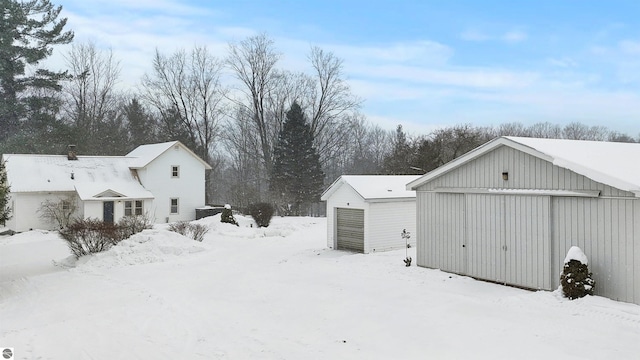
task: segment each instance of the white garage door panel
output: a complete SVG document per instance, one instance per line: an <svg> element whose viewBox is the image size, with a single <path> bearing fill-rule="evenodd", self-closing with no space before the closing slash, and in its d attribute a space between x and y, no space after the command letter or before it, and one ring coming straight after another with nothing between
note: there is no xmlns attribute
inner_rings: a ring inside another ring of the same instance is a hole
<svg viewBox="0 0 640 360"><path fill-rule="evenodd" d="M536 289L550 289L551 284L550 271L550 198L546 196L506 196L479 194L466 194L467 247L467 274L473 277Z"/></svg>

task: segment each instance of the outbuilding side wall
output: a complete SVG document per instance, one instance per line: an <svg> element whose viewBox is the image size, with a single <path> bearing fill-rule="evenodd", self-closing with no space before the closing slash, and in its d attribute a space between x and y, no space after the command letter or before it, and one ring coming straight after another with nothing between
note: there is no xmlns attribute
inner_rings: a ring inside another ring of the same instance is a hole
<svg viewBox="0 0 640 360"><path fill-rule="evenodd" d="M415 228L416 220L416 212L415 199L408 201L378 202L370 204L368 213L365 213L365 224L369 224L365 228L366 233L368 229L368 236L365 237L365 252L375 252L406 248L406 240L402 238L401 234L404 228L410 235L409 244L414 247L416 243L416 232Z"/></svg>

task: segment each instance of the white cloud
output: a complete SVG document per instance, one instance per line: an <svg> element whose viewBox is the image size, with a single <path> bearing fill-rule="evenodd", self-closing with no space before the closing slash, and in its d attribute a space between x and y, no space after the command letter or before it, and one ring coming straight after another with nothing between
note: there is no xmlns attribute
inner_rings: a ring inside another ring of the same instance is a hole
<svg viewBox="0 0 640 360"><path fill-rule="evenodd" d="M621 51L625 54L634 55L640 55L640 41L623 40L619 43L619 47Z"/></svg>
<svg viewBox="0 0 640 360"><path fill-rule="evenodd" d="M490 40L491 36L487 35L487 34L475 29L469 29L460 34L460 38L463 40L480 42Z"/></svg>
<svg viewBox="0 0 640 360"><path fill-rule="evenodd" d="M522 42L526 40L528 36L525 32L518 30L511 30L513 31L509 31L502 35L501 39L506 42L511 43L518 43Z"/></svg>

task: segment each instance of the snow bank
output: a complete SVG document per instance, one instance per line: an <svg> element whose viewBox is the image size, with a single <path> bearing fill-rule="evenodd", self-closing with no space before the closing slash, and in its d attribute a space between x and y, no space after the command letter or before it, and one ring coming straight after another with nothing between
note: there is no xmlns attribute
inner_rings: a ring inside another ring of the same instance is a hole
<svg viewBox="0 0 640 360"><path fill-rule="evenodd" d="M105 252L85 256L77 261L76 266L83 268L93 267L100 268L109 268L121 266L144 264L167 261L182 255L204 251L207 248L201 243L174 232L160 229L150 229L134 235L128 239L122 241Z"/></svg>
<svg viewBox="0 0 640 360"><path fill-rule="evenodd" d="M576 260L580 262L585 265L588 265L588 261L587 257L584 253L580 248L576 246L572 246L569 250L564 260L564 264L568 263L572 260Z"/></svg>

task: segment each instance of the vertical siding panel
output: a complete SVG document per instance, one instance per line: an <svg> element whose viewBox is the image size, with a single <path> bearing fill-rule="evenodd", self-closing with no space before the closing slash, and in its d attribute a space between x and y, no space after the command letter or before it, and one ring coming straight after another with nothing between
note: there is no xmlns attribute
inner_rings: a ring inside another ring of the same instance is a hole
<svg viewBox="0 0 640 360"><path fill-rule="evenodd" d="M634 286L633 298L634 299L630 300L637 304L640 304L640 200L633 200L634 208L633 215L634 219L633 223L634 233L633 246L634 260L631 266L634 268L633 286Z"/></svg>
<svg viewBox="0 0 640 360"><path fill-rule="evenodd" d="M626 200L625 223L627 231L626 236L626 241L624 254L626 258L623 259L624 266L621 270L626 273L626 281L624 285L625 293L624 300L631 301L627 299L633 299L634 283L633 268L634 270L633 247L633 235L634 231L633 214L633 210L634 200Z"/></svg>

